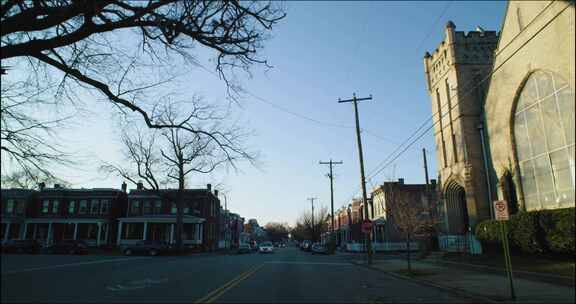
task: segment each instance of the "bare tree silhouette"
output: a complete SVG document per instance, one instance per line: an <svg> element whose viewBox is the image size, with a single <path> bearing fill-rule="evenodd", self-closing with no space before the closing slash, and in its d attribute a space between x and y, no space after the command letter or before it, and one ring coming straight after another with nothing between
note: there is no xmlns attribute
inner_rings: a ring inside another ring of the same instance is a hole
<svg viewBox="0 0 576 304"><path fill-rule="evenodd" d="M389 204L390 215L396 228L404 235L407 247L407 262L408 272L412 273L411 257L410 252L410 242L419 234L424 235L433 230L438 221L433 208L428 201L421 193L401 192L394 193L391 191L391 200Z"/></svg>
<svg viewBox="0 0 576 304"><path fill-rule="evenodd" d="M13 83L2 83L1 94L2 101L0 105L0 144L2 169L4 177L9 177L12 173L19 176L12 176L21 181L26 178L26 183L37 183L43 180L55 178L48 168L49 164L72 164L71 160L67 158L67 154L63 152L58 144L50 139L55 138L54 129L61 127L69 117L61 117L54 119L41 118L35 114L41 107L52 106L52 102L41 98L42 92L49 88L37 87L26 81L18 81ZM9 166L11 170L7 170Z"/></svg>
<svg viewBox="0 0 576 304"><path fill-rule="evenodd" d="M321 234L328 231L329 229L328 221L329 211L328 207L324 206L316 210L314 216L314 225L312 225L312 215L310 211L303 211L297 219L295 227L292 232L295 238L303 240L305 239L312 240L319 240Z"/></svg>
<svg viewBox="0 0 576 304"><path fill-rule="evenodd" d="M160 121L170 124L180 121L183 125L190 124L203 125L208 131L195 133L187 132L185 128L175 128L160 130L124 129L122 134L123 152L125 160L124 165L105 163L100 167L101 171L115 174L134 184L145 183L145 189L153 190L162 196L161 189L174 186L178 189L176 201L177 209L176 246L180 249L182 244L183 210L183 194L186 187L186 182L192 174L207 174L222 166L236 169L236 163L240 161L247 161L253 164L257 157L256 153L250 152L242 144L249 134L242 132L242 128L238 126L225 126L226 114L222 114L213 106L203 106L197 98L194 102L164 104L164 108L158 113ZM186 118L181 118L181 106L190 109L191 114L186 113Z"/></svg>
<svg viewBox="0 0 576 304"><path fill-rule="evenodd" d="M14 89L23 74L30 77L28 85L40 87L44 84L52 89L44 93L51 96L50 102L42 105L48 107L66 100L76 105L82 101L81 92L103 97L116 107L120 114L134 113L150 128L162 130L169 129L181 129L193 134L206 135L223 151L229 151L230 145L222 140L221 134L214 134L191 123L185 114L178 120L166 120L155 111L166 101L154 94L159 85L172 85L184 66L198 66L205 57L215 58L215 70L224 81L230 96L237 96L239 89L234 77L234 70L248 71L253 64L269 66L259 54L272 29L285 15L283 6L275 2L247 1L206 1L154 0L146 1L104 0L98 1L70 0L15 1L7 0L0 5L1 29L0 57L2 61L3 88L2 93L2 155L18 163L26 172L32 167L48 174L46 163L66 161L65 154L54 145L42 140L43 133L53 132L60 121L38 121L25 114L18 102L5 104L6 96L15 95L4 86Z"/></svg>

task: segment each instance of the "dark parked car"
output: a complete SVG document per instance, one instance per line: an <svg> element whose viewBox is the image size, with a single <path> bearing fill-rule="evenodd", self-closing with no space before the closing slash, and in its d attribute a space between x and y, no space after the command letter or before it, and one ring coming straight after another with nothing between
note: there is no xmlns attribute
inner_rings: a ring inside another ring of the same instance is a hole
<svg viewBox="0 0 576 304"><path fill-rule="evenodd" d="M328 252L327 247L324 245L320 243L315 243L311 246L311 250L312 254L327 254Z"/></svg>
<svg viewBox="0 0 576 304"><path fill-rule="evenodd" d="M301 244L300 248L302 249L300 250L306 251L310 251L311 249L311 241L307 240L304 240Z"/></svg>
<svg viewBox="0 0 576 304"><path fill-rule="evenodd" d="M252 242L250 245L250 248L252 252L257 252L259 247L258 248L258 244L256 242Z"/></svg>
<svg viewBox="0 0 576 304"><path fill-rule="evenodd" d="M87 244L83 241L75 240L64 240L56 243L51 246L46 248L47 253L66 254L83 254L88 252L88 248Z"/></svg>
<svg viewBox="0 0 576 304"><path fill-rule="evenodd" d="M2 246L2 252L9 253L36 253L40 250L41 246L37 241L33 240L7 240Z"/></svg>
<svg viewBox="0 0 576 304"><path fill-rule="evenodd" d="M240 244L237 250L237 253L240 254L247 253L251 253L252 251L250 247L250 245L246 244Z"/></svg>
<svg viewBox="0 0 576 304"><path fill-rule="evenodd" d="M150 240L146 241L142 241L135 243L137 244L131 245L123 246L122 251L125 255L146 254L152 256L168 253L172 250L171 246L166 242L162 241L157 241Z"/></svg>

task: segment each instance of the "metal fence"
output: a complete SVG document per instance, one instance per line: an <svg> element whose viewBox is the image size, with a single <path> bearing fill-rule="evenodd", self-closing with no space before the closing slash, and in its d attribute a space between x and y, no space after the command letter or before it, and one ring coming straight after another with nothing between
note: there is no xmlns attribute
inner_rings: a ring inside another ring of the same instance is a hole
<svg viewBox="0 0 576 304"><path fill-rule="evenodd" d="M472 233L465 235L444 235L438 236L438 241L439 249L443 251L450 252L465 252L473 254L482 254L482 249L481 244Z"/></svg>

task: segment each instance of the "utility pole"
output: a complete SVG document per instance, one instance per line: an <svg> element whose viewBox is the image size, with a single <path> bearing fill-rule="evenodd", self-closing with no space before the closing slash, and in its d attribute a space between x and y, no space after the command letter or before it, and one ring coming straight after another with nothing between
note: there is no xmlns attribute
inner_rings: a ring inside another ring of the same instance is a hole
<svg viewBox="0 0 576 304"><path fill-rule="evenodd" d="M315 240L315 233L314 216L314 200L318 199L314 197L312 197L307 199L310 201L311 201L311 206L312 212L311 216L312 228L312 236L314 242Z"/></svg>
<svg viewBox="0 0 576 304"><path fill-rule="evenodd" d="M338 99L338 103L353 102L355 115L356 130L357 140L359 155L360 168L361 174L361 185L363 198L365 217L367 220L369 216L368 207L367 192L366 190L365 177L363 155L361 138L357 102L367 100L372 100L372 96L364 98L357 98L354 92L352 99L344 100ZM367 245L367 262L369 265L372 264L372 247L370 233L367 233L366 235Z"/></svg>
<svg viewBox="0 0 576 304"><path fill-rule="evenodd" d="M329 162L324 162L320 161L319 164L328 164L330 169L330 172L328 176L330 179L331 202L331 228L330 230L332 235L334 231L334 201L333 180L333 165L342 164L344 163L341 161L337 162L333 162L331 158Z"/></svg>
<svg viewBox="0 0 576 304"><path fill-rule="evenodd" d="M426 190L427 204L430 204L430 196L429 179L428 168L427 163L426 150L424 147L422 150L423 154L424 168L425 174ZM429 205L428 208L430 207Z"/></svg>

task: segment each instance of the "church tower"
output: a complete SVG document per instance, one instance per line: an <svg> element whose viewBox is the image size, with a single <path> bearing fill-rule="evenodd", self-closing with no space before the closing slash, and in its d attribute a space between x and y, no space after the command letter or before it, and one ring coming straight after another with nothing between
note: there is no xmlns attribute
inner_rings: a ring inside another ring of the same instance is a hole
<svg viewBox="0 0 576 304"><path fill-rule="evenodd" d="M431 97L436 148L437 163L439 174L441 196L445 215L445 232L452 234L464 234L473 230L477 222L490 218L491 201L489 202L481 138L479 128L482 123L482 111L495 50L498 40L498 34L494 31L485 31L479 27L474 31L469 32L455 31L456 27L450 20L445 27L445 38L433 53L426 52L424 62L428 93Z"/></svg>

